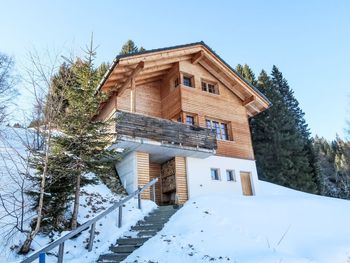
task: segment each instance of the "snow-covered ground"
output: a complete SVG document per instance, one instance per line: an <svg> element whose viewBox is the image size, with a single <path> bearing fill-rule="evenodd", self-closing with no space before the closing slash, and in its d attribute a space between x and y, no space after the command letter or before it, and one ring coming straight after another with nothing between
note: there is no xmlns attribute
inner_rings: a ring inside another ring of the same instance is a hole
<svg viewBox="0 0 350 263"><path fill-rule="evenodd" d="M117 227L118 211L113 212L96 223L96 234L92 252L87 252L86 247L89 235L89 231L85 231L75 239L66 241L65 248L64 262L75 263L82 262L87 263L96 261L100 254L108 250L109 246L115 243L117 239L139 220L145 216L156 207L155 203L148 201L143 201L142 210L137 209L137 199L131 199L123 208L123 224L121 228ZM30 131L23 129L15 129L8 127L0 127L0 195L15 192L18 198L19 193L16 191L20 182L21 174L34 172L32 169L28 168L25 160L28 156L25 145L31 141L32 135ZM113 193L101 182L95 185L88 185L82 188L81 195L81 202L79 216L79 224L83 223L100 213L112 205L116 201L124 197ZM11 229L17 218L6 216L6 211L0 202L0 262L17 262L24 258L16 253L17 248L25 238L25 234L15 231L11 238L7 237L7 229ZM52 237L38 235L34 240L31 247L35 250L39 249L59 237L58 233ZM24 229L28 229L30 221L34 214L29 208L29 200L25 197L25 216ZM47 258L47 262L57 262L57 257L50 255ZM25 188L30 187L30 182L25 181ZM50 251L54 254L57 254L58 249ZM8 203L7 207L11 208L11 203ZM20 205L17 201L15 205Z"/></svg>
<svg viewBox="0 0 350 263"><path fill-rule="evenodd" d="M350 263L350 201L322 197L292 190L265 182L259 182L263 193L258 196L250 197L230 195L208 195L189 200L170 220L159 234L151 239L127 258L124 262L157 262L161 263L190 262L224 262L247 263L302 263L306 262L329 263Z"/></svg>

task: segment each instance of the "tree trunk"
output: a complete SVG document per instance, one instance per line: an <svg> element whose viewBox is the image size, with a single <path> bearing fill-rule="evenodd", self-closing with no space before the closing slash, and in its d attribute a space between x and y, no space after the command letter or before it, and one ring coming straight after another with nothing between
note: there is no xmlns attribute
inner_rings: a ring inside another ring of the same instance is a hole
<svg viewBox="0 0 350 263"><path fill-rule="evenodd" d="M42 212L44 200L44 196L46 180L48 170L49 152L50 148L51 132L51 126L49 122L48 127L48 137L45 152L44 166L41 180L40 191L38 207L37 212L37 218L35 228L28 234L26 239L19 251L20 254L25 254L29 252L31 244L34 238L39 231L40 229L42 217Z"/></svg>
<svg viewBox="0 0 350 263"><path fill-rule="evenodd" d="M80 195L80 185L81 177L80 172L77 177L75 193L74 201L74 205L72 218L71 223L71 229L73 230L77 228L77 220L79 207L80 199L79 201Z"/></svg>

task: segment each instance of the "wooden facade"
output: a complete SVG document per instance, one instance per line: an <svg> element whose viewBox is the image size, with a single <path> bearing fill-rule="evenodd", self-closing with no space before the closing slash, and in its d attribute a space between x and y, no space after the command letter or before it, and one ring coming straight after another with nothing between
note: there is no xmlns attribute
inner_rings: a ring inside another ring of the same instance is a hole
<svg viewBox="0 0 350 263"><path fill-rule="evenodd" d="M118 57L99 85L97 92L106 92L110 94L109 99L102 106L98 118L103 119L113 118L118 111L129 112L134 114L127 117L128 121L120 126L128 135L149 138L170 141L177 144L186 144L191 146L215 149L217 155L250 160L254 160L254 156L249 125L249 118L268 108L271 104L261 93L247 83L205 44L201 42L192 44L128 55ZM176 192L181 203L187 200L186 177L186 158L179 156L174 156L176 165ZM161 166L149 162L149 157L140 153L138 159L142 168L138 169L139 184L143 184L161 171ZM213 124L222 134L212 141L211 136L216 136L207 131L208 123ZM193 127L187 125L179 126L177 122L187 123L193 121ZM160 185L157 194L157 199L162 200L162 193ZM183 133L173 131L179 127L184 127ZM141 116L155 117L151 121L147 120ZM163 123L155 120L165 119ZM203 128L195 130L195 126ZM149 197L149 192L143 194Z"/></svg>

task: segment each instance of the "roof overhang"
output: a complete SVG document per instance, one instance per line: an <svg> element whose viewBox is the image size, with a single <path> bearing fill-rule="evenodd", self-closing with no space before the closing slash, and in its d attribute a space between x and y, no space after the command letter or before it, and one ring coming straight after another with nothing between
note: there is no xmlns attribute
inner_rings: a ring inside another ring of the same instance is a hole
<svg viewBox="0 0 350 263"><path fill-rule="evenodd" d="M246 108L249 116L253 116L261 112L270 107L271 103L260 91L245 80L230 66L203 42L198 42L190 44L160 49L155 49L137 53L117 56L113 63L100 82L96 91L111 92L115 92L120 96L130 85L131 81L135 81L135 85L139 85L164 80L177 67L179 62L187 60L194 64L199 64L203 67L215 77L238 97L242 101L242 105Z"/></svg>

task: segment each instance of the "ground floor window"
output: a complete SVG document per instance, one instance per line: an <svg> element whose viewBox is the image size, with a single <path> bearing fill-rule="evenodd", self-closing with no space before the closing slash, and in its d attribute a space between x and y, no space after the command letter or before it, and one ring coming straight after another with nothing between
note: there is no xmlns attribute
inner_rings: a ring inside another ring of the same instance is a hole
<svg viewBox="0 0 350 263"><path fill-rule="evenodd" d="M234 170L226 170L227 181L236 181L235 172Z"/></svg>
<svg viewBox="0 0 350 263"><path fill-rule="evenodd" d="M220 180L219 169L215 168L211 168L211 179L214 180Z"/></svg>

